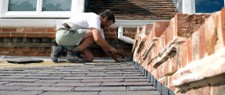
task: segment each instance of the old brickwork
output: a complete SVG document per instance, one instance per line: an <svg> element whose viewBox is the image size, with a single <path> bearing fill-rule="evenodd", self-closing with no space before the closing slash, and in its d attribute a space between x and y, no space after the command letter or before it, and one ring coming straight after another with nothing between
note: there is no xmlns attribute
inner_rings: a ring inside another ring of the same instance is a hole
<svg viewBox="0 0 225 95"><path fill-rule="evenodd" d="M0 55L22 56L50 56L51 50L51 46L54 45L55 39L54 41L55 35L55 27L43 27L39 28L33 27L0 27L0 45L1 43L0 50ZM117 28L110 28L104 30L105 32L106 40L120 52L125 53L127 56L131 56L131 52L132 46L133 45L125 43L117 39ZM90 48L95 55L95 56L99 57L103 57L107 56L97 44L93 44ZM134 38L135 32L136 32L136 28L124 28L124 35L129 37Z"/></svg>
<svg viewBox="0 0 225 95"><path fill-rule="evenodd" d="M160 20L164 19L168 20L172 18L177 11L172 1L168 0L89 0L88 3L89 1L86 11L89 12L94 12L99 13L107 9L108 9L112 10L115 14L116 18L122 20L126 19L131 20Z"/></svg>
<svg viewBox="0 0 225 95"><path fill-rule="evenodd" d="M158 21L151 25L147 25L138 28L141 30L138 30L135 39L135 43L133 48L134 52L134 56L133 60L138 63L156 79L160 83L155 83L154 81L156 88L160 87L163 85L170 89L178 95L223 95L225 82L224 78L225 72L224 67L225 69L225 49L224 45L225 41L224 39L225 27L225 7L221 11L215 12L211 14L177 14L169 21ZM163 92L161 87L159 90Z"/></svg>
<svg viewBox="0 0 225 95"><path fill-rule="evenodd" d="M50 56L51 48L52 45L54 45L54 40L55 30L54 26L50 27L17 27L12 26L8 27L3 26L1 27L0 28L0 55L31 56ZM164 0L146 0L142 1L138 0L88 0L89 2L86 11L90 11L93 12L98 13L106 9L110 9L115 13L116 19L117 20L150 20L167 19L171 19L174 15L176 13L176 9L172 1ZM132 55L131 49L132 51L132 45L130 44L124 43L124 42L117 39L117 28L118 27L114 28L105 29L105 32L106 40L119 51L119 52L124 53L128 56ZM95 54L95 56L103 57L107 56L98 45L94 44L90 48ZM128 27L124 27L124 36L127 36L133 38L137 30L137 28Z"/></svg>

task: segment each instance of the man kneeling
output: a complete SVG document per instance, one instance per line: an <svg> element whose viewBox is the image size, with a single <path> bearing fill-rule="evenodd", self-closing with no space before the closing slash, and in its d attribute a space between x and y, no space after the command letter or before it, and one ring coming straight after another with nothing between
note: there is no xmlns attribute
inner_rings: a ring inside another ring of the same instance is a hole
<svg viewBox="0 0 225 95"><path fill-rule="evenodd" d="M88 47L95 42L108 54L112 55L116 55L117 51L114 47L110 46L105 40L104 37L103 28L108 27L114 23L115 23L115 19L114 15L110 10L106 10L98 15L94 13L85 13L75 14L67 20L65 21L61 24L57 26L56 39L57 46L54 47L51 54L51 58L53 62L58 62L58 57L60 53L64 48L68 51L67 54L67 62L92 62L94 59L94 57L90 50L86 47ZM117 61L121 61L114 56L113 60Z"/></svg>

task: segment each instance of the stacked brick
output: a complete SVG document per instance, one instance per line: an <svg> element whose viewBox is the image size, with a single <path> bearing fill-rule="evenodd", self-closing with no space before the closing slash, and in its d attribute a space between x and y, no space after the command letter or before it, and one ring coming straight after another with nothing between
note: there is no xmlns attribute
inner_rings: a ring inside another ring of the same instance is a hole
<svg viewBox="0 0 225 95"><path fill-rule="evenodd" d="M225 35L224 37L225 29L225 8L221 9L223 10L210 14L177 14L169 21L157 21L151 25L147 25L138 28L133 49L134 54L133 60L137 63L144 67L146 71L150 72L155 79L178 95L191 95L195 94L202 95L223 95L225 87L225 81L224 77L225 73L225 56L224 58L225 52Z"/></svg>
<svg viewBox="0 0 225 95"><path fill-rule="evenodd" d="M0 27L0 55L15 56L50 56L51 50L51 46L55 44L55 27ZM131 53L132 45L124 42L117 39L117 28L109 28L104 30L106 39L109 43L111 45L115 47L120 53L124 53L125 55L129 56L133 55ZM93 44L90 48L93 53L94 53L96 57L104 57L109 56L104 53L104 52L97 44ZM136 28L129 27L125 27L124 30L124 35L129 37L134 38L136 32Z"/></svg>
<svg viewBox="0 0 225 95"><path fill-rule="evenodd" d="M51 48L50 48L54 39L55 33L55 29L52 27L0 27L0 55L4 55L19 56L49 56Z"/></svg>
<svg viewBox="0 0 225 95"><path fill-rule="evenodd" d="M136 20L146 20L153 19L157 20L161 19L165 19L167 20L172 18L176 12L177 12L173 2L171 1L173 0L89 0L88 3L89 1L86 11L89 12L94 12L99 13L105 10L105 9L109 9L113 11L114 12L117 19L121 19Z"/></svg>

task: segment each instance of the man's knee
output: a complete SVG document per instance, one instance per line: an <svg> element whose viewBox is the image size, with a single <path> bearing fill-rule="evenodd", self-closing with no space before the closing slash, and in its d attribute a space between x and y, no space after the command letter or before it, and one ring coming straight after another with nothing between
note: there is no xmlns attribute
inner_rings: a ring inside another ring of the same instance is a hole
<svg viewBox="0 0 225 95"><path fill-rule="evenodd" d="M92 32L89 28L84 35L83 39L84 38L91 37L93 37L93 36Z"/></svg>

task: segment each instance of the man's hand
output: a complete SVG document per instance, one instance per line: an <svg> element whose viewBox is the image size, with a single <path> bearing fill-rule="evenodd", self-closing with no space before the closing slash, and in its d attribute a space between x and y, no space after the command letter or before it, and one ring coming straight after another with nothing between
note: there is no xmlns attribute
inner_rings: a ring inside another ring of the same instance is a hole
<svg viewBox="0 0 225 95"><path fill-rule="evenodd" d="M111 47L109 53L112 54L116 54L117 52L117 50L113 47Z"/></svg>

